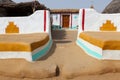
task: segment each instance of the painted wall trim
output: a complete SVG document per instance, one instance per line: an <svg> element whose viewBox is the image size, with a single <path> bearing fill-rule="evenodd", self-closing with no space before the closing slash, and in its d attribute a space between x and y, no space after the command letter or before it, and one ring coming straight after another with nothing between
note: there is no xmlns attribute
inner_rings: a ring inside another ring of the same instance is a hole
<svg viewBox="0 0 120 80"><path fill-rule="evenodd" d="M84 44L81 40L78 39L76 42L76 44L84 50L88 55L100 60L120 60L120 50L102 50L101 54L96 51L91 49L91 46L90 48Z"/></svg>
<svg viewBox="0 0 120 80"><path fill-rule="evenodd" d="M30 16L18 17L1 17L0 20L0 27L1 25L0 29L0 31L1 29L0 34L5 34L5 30L9 22L14 22L15 26L16 24L19 29L19 33L22 34L37 33L42 32L43 34L44 30L44 26L46 26L46 29L45 29L48 34L49 29L48 31L49 28L47 27L50 27L50 22L49 24L50 20L49 22L50 15L49 17L49 12L50 11L46 10L46 25L44 25L44 10L38 10L36 11L32 14ZM25 26L29 26L29 28L27 27Z"/></svg>
<svg viewBox="0 0 120 80"><path fill-rule="evenodd" d="M48 53L52 46L52 42L53 43L52 39L50 39L46 46L41 50L38 52L32 55L32 60L34 61L39 59Z"/></svg>
<svg viewBox="0 0 120 80"><path fill-rule="evenodd" d="M31 62L32 61L31 52L27 52L21 51L22 52L19 51L15 52L17 51L12 52L14 51L4 51L0 52L0 59L26 59L26 60Z"/></svg>
<svg viewBox="0 0 120 80"><path fill-rule="evenodd" d="M84 27L85 21L85 9L82 9L82 31L84 31Z"/></svg>
<svg viewBox="0 0 120 80"><path fill-rule="evenodd" d="M49 40L46 44L47 44L42 47L42 49L41 49L41 46L40 49L38 48L38 50L37 51L33 51L33 52L25 52L25 51L10 51L8 52L8 51L0 52L0 59L13 59L14 58L14 59L26 59L28 61L32 62L32 61L34 61L41 58L42 56L46 55L48 53L52 46L52 44L53 43L52 40ZM38 52L37 52L38 51Z"/></svg>
<svg viewBox="0 0 120 80"><path fill-rule="evenodd" d="M102 55L101 55L95 51L92 50L86 46L79 40L78 41L77 39L76 44L82 48L87 54L97 59L102 59Z"/></svg>
<svg viewBox="0 0 120 80"><path fill-rule="evenodd" d="M46 32L46 10L44 10L44 32Z"/></svg>

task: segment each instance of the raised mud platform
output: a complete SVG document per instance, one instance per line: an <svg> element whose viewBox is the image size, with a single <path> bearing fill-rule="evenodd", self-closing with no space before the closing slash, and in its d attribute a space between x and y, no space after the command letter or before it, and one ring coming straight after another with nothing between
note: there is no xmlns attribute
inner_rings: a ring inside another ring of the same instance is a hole
<svg viewBox="0 0 120 80"><path fill-rule="evenodd" d="M79 37L77 41L77 44L83 48L85 52L94 57L100 59L109 59L116 60L120 60L120 55L119 57L120 51L120 36L119 38L120 32L94 32L86 31L88 32L84 32L80 33Z"/></svg>
<svg viewBox="0 0 120 80"><path fill-rule="evenodd" d="M35 60L38 59L47 53L52 45L52 40L49 39L49 35L46 33L33 33L29 34L1 34L0 37L0 56L1 54L0 58L2 59L13 58L24 58L29 61Z"/></svg>
<svg viewBox="0 0 120 80"><path fill-rule="evenodd" d="M17 17L1 17L0 20L0 38L0 59L11 59L13 58L22 59L20 58L25 59L29 61L33 61L37 60L43 56L47 54L50 49L52 45L51 31L50 28L50 12L47 10L38 10L33 13L33 14L29 16Z"/></svg>

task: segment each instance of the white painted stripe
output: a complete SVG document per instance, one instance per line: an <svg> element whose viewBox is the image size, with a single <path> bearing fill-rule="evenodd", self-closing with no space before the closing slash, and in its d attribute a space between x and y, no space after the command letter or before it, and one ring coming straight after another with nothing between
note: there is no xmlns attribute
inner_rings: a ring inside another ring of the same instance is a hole
<svg viewBox="0 0 120 80"><path fill-rule="evenodd" d="M28 61L32 61L32 55L38 53L39 52L46 47L48 47L46 46L50 43L50 39L44 46L38 48L31 52L19 51L4 51L0 52L0 59L4 59L17 58L23 58L27 60ZM45 52L44 54L46 54Z"/></svg>
<svg viewBox="0 0 120 80"><path fill-rule="evenodd" d="M80 38L77 40L79 40L87 47L91 50L96 52L100 54L101 56L102 54L102 60L120 60L120 50L101 50L103 49L90 43ZM85 50L85 52L86 52L86 51ZM90 54L90 56L91 56L91 55Z"/></svg>
<svg viewBox="0 0 120 80"><path fill-rule="evenodd" d="M101 59L114 60L120 60L120 50L103 50L103 58Z"/></svg>
<svg viewBox="0 0 120 80"><path fill-rule="evenodd" d="M93 51L97 52L98 54L102 55L102 48L101 48L90 43L80 38L77 40L79 40L87 47Z"/></svg>
<svg viewBox="0 0 120 80"><path fill-rule="evenodd" d="M38 52L43 49L49 44L50 40L46 43L46 44L40 47L35 49L35 50L32 51L32 55Z"/></svg>
<svg viewBox="0 0 120 80"><path fill-rule="evenodd" d="M23 58L29 61L33 61L32 60L31 52L14 52L10 51L12 52L0 52L0 59L4 59L17 58Z"/></svg>
<svg viewBox="0 0 120 80"><path fill-rule="evenodd" d="M102 55L98 54L97 52L93 51L87 47L79 40L76 41L78 42L76 42L78 46L80 46L88 55L93 57L97 59L102 59Z"/></svg>

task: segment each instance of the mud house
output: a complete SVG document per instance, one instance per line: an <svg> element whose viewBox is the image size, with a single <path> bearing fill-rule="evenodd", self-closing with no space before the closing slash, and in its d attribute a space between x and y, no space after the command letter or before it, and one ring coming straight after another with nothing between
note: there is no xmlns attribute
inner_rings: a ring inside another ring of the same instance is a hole
<svg viewBox="0 0 120 80"><path fill-rule="evenodd" d="M52 28L55 29L77 29L78 25L78 17L79 9L53 9L51 10L52 24Z"/></svg>

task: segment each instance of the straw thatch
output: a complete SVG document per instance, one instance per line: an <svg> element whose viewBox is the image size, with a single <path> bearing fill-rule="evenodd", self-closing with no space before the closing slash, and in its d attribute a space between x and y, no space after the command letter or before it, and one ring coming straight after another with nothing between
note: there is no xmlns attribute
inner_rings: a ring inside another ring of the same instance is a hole
<svg viewBox="0 0 120 80"><path fill-rule="evenodd" d="M13 4L15 3L11 0L0 0L0 4Z"/></svg>
<svg viewBox="0 0 120 80"><path fill-rule="evenodd" d="M120 13L120 0L112 0L112 1L103 11L103 13Z"/></svg>
<svg viewBox="0 0 120 80"><path fill-rule="evenodd" d="M1 13L0 14L3 14L1 15L0 16L27 16L33 13L33 8L35 8L35 10L42 10L49 9L47 7L42 4L40 4L40 3L36 1L30 2L18 3L14 3L12 0L11 4L9 1L9 3L5 2L4 4L4 2L0 4L0 11Z"/></svg>

